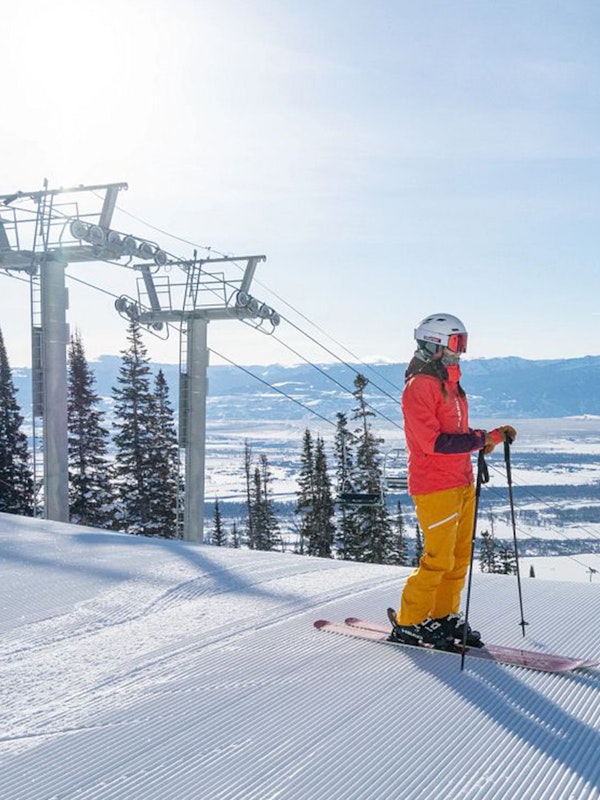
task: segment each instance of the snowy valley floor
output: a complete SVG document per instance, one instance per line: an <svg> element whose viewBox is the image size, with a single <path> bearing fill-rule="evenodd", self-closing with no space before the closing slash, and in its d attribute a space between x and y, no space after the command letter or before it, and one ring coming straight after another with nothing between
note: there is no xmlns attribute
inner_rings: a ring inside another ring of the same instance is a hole
<svg viewBox="0 0 600 800"><path fill-rule="evenodd" d="M284 554L240 551L112 534L61 524L0 515L1 656L0 663L0 799L5 800L367 800L442 799L597 800L600 796L600 673L597 669L560 676L468 660L462 673L460 659L351 640L314 631L315 618L341 619L352 614L384 622L386 606L396 604L408 569L330 561ZM490 642L600 659L600 583L523 579L527 638L522 638L515 578L475 573L471 619Z"/></svg>

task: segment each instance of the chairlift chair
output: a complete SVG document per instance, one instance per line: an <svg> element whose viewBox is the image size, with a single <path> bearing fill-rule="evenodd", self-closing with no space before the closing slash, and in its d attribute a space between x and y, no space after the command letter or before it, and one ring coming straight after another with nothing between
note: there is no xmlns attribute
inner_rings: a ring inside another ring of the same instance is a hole
<svg viewBox="0 0 600 800"><path fill-rule="evenodd" d="M397 448L386 453L384 457L383 474L383 484L385 492L395 493L406 492L408 485L408 479L406 459L406 453L404 449Z"/></svg>
<svg viewBox="0 0 600 800"><path fill-rule="evenodd" d="M341 492L338 497L338 502L342 505L356 508L357 507L373 507L383 505L382 493Z"/></svg>
<svg viewBox="0 0 600 800"><path fill-rule="evenodd" d="M347 478L342 485L341 490L338 494L337 501L340 505L354 508L359 507L373 507L383 505L384 501L382 487L379 487L379 491L375 492L366 492L356 491L354 487Z"/></svg>

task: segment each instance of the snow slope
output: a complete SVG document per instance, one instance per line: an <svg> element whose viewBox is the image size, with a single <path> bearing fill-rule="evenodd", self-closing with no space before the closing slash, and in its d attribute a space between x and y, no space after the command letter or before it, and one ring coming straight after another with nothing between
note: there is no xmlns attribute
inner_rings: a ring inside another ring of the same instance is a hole
<svg viewBox="0 0 600 800"><path fill-rule="evenodd" d="M384 621L386 605L396 604L407 570L271 553L255 553L106 533L68 525L0 515L1 656L0 661L0 799L5 800L226 800L366 800L518 798L522 800L592 800L600 797L600 673L597 669L558 677L468 659L463 673L458 658L355 641L315 631L311 622L320 616L338 620L352 614ZM547 581L524 578L524 605L529 627L524 646L600 659L598 627L600 584ZM514 577L475 574L471 616L490 641L511 645L522 644Z"/></svg>

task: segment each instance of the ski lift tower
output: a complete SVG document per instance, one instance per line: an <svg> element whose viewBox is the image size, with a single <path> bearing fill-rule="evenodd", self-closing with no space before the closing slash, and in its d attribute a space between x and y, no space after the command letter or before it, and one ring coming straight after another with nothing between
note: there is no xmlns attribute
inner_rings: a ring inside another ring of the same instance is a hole
<svg viewBox="0 0 600 800"><path fill-rule="evenodd" d="M116 310L124 317L144 325L152 332L168 329L170 325L177 325L180 333L179 444L185 463L185 489L183 515L178 514L178 524L183 539L187 541L204 541L204 515L206 416L209 352L207 342L208 322L222 320L241 320L271 334L281 321L276 311L250 294L250 288L257 265L266 259L265 255L237 256L197 259L195 252L192 260L169 259L165 257L159 265L155 253L154 262L135 266L142 273L137 282L137 299L121 295L115 303ZM234 279L227 277L223 271L213 271L238 267ZM244 273L240 279L240 267ZM170 273L175 268L174 278Z"/></svg>
<svg viewBox="0 0 600 800"><path fill-rule="evenodd" d="M114 257L105 233L109 228L118 192L128 186L124 183L117 183L50 190L46 180L42 191L20 192L0 196L0 271L29 275L32 330L32 376L34 447L34 479L37 493L41 484L37 474L36 439L36 417L43 421L43 480L44 516L50 520L69 521L68 475L67 378L67 348L69 336L66 314L68 305L64 271L69 263L107 260ZM88 220L89 238L82 242L72 235L71 225L83 224L81 218Z"/></svg>

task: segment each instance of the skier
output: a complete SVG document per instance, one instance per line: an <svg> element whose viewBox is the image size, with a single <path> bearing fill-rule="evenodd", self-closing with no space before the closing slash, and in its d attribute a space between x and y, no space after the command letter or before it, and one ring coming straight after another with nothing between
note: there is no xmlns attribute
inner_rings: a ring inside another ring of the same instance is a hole
<svg viewBox="0 0 600 800"><path fill-rule="evenodd" d="M389 610L393 627L389 640L418 645L425 644L440 649L453 649L454 639L462 639L465 623L459 613L461 593L470 562L475 508L475 488L470 454L481 449L488 454L508 436L512 442L516 436L515 428L507 424L489 431L469 428L467 397L460 384L460 358L467 348L467 330L459 319L447 312L427 316L415 330L417 348L406 372L406 382L402 397L402 406L408 457L408 490L413 500L424 541L424 554L416 570L409 576L402 593L400 611ZM466 642L471 646L482 646L481 635L468 626Z"/></svg>

